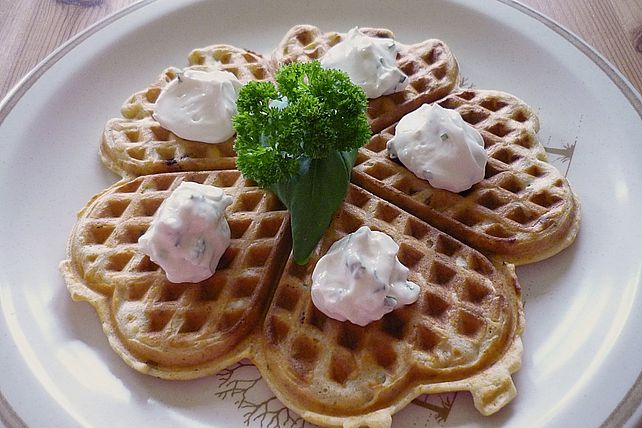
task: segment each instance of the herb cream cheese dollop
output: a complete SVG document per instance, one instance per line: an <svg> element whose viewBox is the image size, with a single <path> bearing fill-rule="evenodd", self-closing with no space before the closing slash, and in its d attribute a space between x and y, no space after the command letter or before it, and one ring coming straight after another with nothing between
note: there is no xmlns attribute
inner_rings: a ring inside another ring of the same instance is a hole
<svg viewBox="0 0 642 428"><path fill-rule="evenodd" d="M229 72L217 70L186 69L167 85L161 92L155 104L154 118L164 127L183 139L215 144L224 142L234 135L232 120L237 111L236 104L239 91L242 85L235 75Z"/></svg>
<svg viewBox="0 0 642 428"><path fill-rule="evenodd" d="M419 286L406 280L409 270L399 261L397 254L399 247L390 236L363 226L353 233L346 236L335 242L324 256L317 262L312 276L311 297L316 307L329 317L342 321L348 320L353 323L364 326L375 320L381 319L384 315L401 306L415 302L419 295Z"/></svg>
<svg viewBox="0 0 642 428"><path fill-rule="evenodd" d="M356 26L348 32L345 39L328 50L320 60L323 67L327 69L338 69L346 72L354 84L361 87L369 98L375 98L397 92L405 88L408 83L408 78L396 65L397 46L394 40L387 38L377 38L364 35Z"/></svg>
<svg viewBox="0 0 642 428"><path fill-rule="evenodd" d="M425 104L416 110L404 116L396 126L395 136L387 142L387 149L391 158L397 158L412 172L420 178L428 181L433 187L458 192L466 190L483 179L488 156L484 148L483 138L479 132L463 120L460 114L454 110L445 109L437 104Z"/></svg>
<svg viewBox="0 0 642 428"><path fill-rule="evenodd" d="M161 266L165 272L169 281L177 283L182 282L198 282L206 279L213 275L221 257L231 242L230 228L225 217L225 210L232 202L232 198L224 193L222 189L212 186L183 181L159 207L146 233L140 237L138 242L143 252L149 256L151 260Z"/></svg>

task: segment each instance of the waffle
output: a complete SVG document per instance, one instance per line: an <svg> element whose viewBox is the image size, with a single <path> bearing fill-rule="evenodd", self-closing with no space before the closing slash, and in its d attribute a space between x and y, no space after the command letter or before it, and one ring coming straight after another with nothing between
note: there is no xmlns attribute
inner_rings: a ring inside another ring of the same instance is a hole
<svg viewBox="0 0 642 428"><path fill-rule="evenodd" d="M200 68L214 68L232 73L243 83L255 80L271 80L275 72L272 59L264 57L256 53L229 45L219 44L193 50L188 56L189 67ZM173 67L169 67L161 73L159 77L145 89L135 93L121 106L121 113L124 118L131 119L139 119L150 117L154 110L154 105L163 87L175 78L180 69Z"/></svg>
<svg viewBox="0 0 642 428"><path fill-rule="evenodd" d="M188 61L190 66L202 65L213 66L225 71L231 72L243 83L255 80L259 81L268 80L272 80L276 70L275 63L271 57L266 57L251 51L227 45L216 44L201 48L195 49L188 55Z"/></svg>
<svg viewBox="0 0 642 428"><path fill-rule="evenodd" d="M212 374L245 357L251 352L250 334L260 322L275 279L281 270L290 248L289 215L276 196L249 183L235 170L224 171L158 174L120 182L94 197L81 212L68 244L68 259L62 262L61 268L73 299L90 302L97 311L111 346L130 366L141 372L168 379L188 379ZM216 272L211 278L196 284L168 282L163 271L140 251L137 240L146 230L160 204L184 180L219 186L235 200L226 213L231 232L231 244L220 261Z"/></svg>
<svg viewBox="0 0 642 428"><path fill-rule="evenodd" d="M106 124L101 138L100 155L103 163L114 172L124 177L133 177L150 174L170 172L224 169L235 168L235 154L233 150L234 137L220 144L209 144L182 139L171 132L163 128L153 119L154 105L163 88L174 79L180 70L174 67L169 67L152 83L145 89L131 95L121 108L122 118L112 118ZM193 50L188 56L189 68L200 69L214 68L230 72L243 83L253 80L272 80L274 73L273 61L255 53L228 45L219 45Z"/></svg>
<svg viewBox="0 0 642 428"><path fill-rule="evenodd" d="M151 117L154 110L154 105L162 90L169 82L176 78L176 76L181 70L175 67L169 67L160 74L155 81L151 83L148 87L143 90L136 92L131 96L127 100L121 107L120 111L123 118L134 120L138 120Z"/></svg>
<svg viewBox="0 0 642 428"><path fill-rule="evenodd" d="M68 258L60 264L72 298L93 304L112 347L133 369L165 379L189 379L206 376L247 357L255 364L280 400L308 421L326 426L383 427L391 425L391 416L420 394L470 390L477 410L486 415L496 412L516 395L511 376L521 365L524 318L519 286L512 264L535 262L555 254L573 241L579 226L579 205L565 178L551 165L536 138L539 126L535 113L523 101L502 92L456 88L459 81L457 60L443 42L431 39L414 45L399 45L398 65L410 78L409 87L400 93L369 100L368 117L375 136L359 152L346 199L306 266L296 265L291 258L289 214L275 196L244 179L235 168L234 138L218 145L182 140L153 120L154 104L162 89L180 70L168 67L151 86L133 95L121 108L122 116L106 123L100 150L104 164L126 178L93 198L81 212L68 242ZM363 225L387 233L400 245L399 260L411 270L408 279L421 287L419 300L392 312L364 327L328 318L312 305L309 290L314 265L332 243ZM198 284L169 284L162 270L141 252L136 241L146 230L162 201L184 180L220 186L235 200L226 212L233 240L212 277ZM429 101L457 111L482 134L489 157L485 179L466 192L456 193L435 189L387 156L385 148L400 117ZM316 26L300 25L292 28L269 58L227 45L214 45L190 52L189 67L215 67L232 72L242 81L273 79L277 65L320 58L344 34L320 31ZM361 29L372 37L393 38L389 29Z"/></svg>
<svg viewBox="0 0 642 428"><path fill-rule="evenodd" d="M459 81L459 73L456 58L444 42L433 38L419 43L408 45L397 43L399 51L397 57L398 66L408 77L408 86L403 90L396 93L369 100L367 114L373 132L378 132L401 119L404 115L423 104L432 102L443 97L452 91ZM279 65L294 62L303 62L321 58L330 48L343 40L345 34L333 32L324 33L319 28L309 25L296 25L289 30L273 54L275 60ZM385 29L361 28L362 32L371 37L394 38L393 32Z"/></svg>
<svg viewBox="0 0 642 428"><path fill-rule="evenodd" d="M298 266L289 258L265 318L261 347L256 364L280 400L307 420L325 426L389 426L392 415L420 394L466 390L471 392L477 409L485 415L495 412L515 396L515 389L510 375L520 367L522 348L520 336L524 322L518 282L511 265L493 264L481 254L396 207L351 184L347 198L306 266ZM315 308L310 297L311 276L316 262L334 242L363 225L387 233L400 245L399 260L411 270L408 279L421 287L418 302L387 314L380 320L363 327L329 318Z"/></svg>
<svg viewBox="0 0 642 428"><path fill-rule="evenodd" d="M222 169L232 169L236 167L236 154L233 148L234 136L221 144L210 144L182 139L163 127L151 117L137 120L131 120L118 118L111 119L107 122L101 139L100 154L103 163L110 169L123 177L144 175L168 172L209 170Z"/></svg>
<svg viewBox="0 0 642 428"><path fill-rule="evenodd" d="M572 243L579 229L579 204L566 179L555 167L546 162L546 153L534 134L540 129L537 117L525 103L511 95L495 91L465 89L454 93L439 102L442 107L457 110L468 123L481 132L489 158L484 179L465 192L456 193L434 188L426 181L419 178L397 161L392 160L387 156L386 143L394 136L395 124L372 137L369 143L360 150L352 176L352 181L486 254L516 264L536 262L552 256Z"/></svg>

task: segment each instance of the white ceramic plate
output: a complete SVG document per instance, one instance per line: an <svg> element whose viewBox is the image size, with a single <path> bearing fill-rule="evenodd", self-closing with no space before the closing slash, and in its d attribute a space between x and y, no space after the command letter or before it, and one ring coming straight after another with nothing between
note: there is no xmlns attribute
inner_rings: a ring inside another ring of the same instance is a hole
<svg viewBox="0 0 642 428"><path fill-rule="evenodd" d="M389 27L407 44L434 36L445 40L456 54L469 85L512 92L539 110L542 128L540 137L554 163L566 174L582 202L583 216L580 234L574 246L548 261L517 269L523 286L527 321L523 367L514 377L519 396L494 417L485 418L476 413L466 393L429 397L421 404L411 404L393 419L394 426L544 426L549 427L638 425L640 421L642 350L639 328L642 323L642 229L639 222L642 209L642 100L603 59L557 25L508 0L478 2L464 1L341 1L255 2L250 0L190 1L145 1L95 26L52 55L18 86L0 106L0 204L0 299L0 365L1 369L0 420L9 426L173 427L180 426L300 427L304 423L274 400L254 368L242 365L207 379L176 383L154 379L132 371L110 350L93 309L88 304L72 303L57 268L77 212L91 196L117 180L101 163L97 157L98 137L105 121L116 114L125 97L146 85L167 65L184 66L190 49L212 43L228 43L268 53L292 24L312 22L324 29L345 31L356 25Z"/></svg>

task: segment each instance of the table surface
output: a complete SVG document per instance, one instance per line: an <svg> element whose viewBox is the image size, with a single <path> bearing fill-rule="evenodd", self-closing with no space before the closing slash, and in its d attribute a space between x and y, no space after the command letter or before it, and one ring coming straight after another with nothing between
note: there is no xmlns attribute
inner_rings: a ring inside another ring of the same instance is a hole
<svg viewBox="0 0 642 428"><path fill-rule="evenodd" d="M95 22L137 1L130 0L0 0L0 77L0 100L33 68L52 51L73 36ZM558 22L587 42L610 61L632 84L642 94L642 0L520 0L526 5Z"/></svg>

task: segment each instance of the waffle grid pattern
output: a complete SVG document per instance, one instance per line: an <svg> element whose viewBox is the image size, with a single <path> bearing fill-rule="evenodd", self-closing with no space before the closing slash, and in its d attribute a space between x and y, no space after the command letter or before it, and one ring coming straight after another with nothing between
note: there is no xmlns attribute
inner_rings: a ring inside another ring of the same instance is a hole
<svg viewBox="0 0 642 428"><path fill-rule="evenodd" d="M146 89L135 93L121 106L121 113L122 117L132 120L138 120L150 117L154 110L154 105L163 88L172 80L175 79L176 75L180 70L174 67L169 67L160 74L156 81L149 85Z"/></svg>
<svg viewBox="0 0 642 428"><path fill-rule="evenodd" d="M405 90L389 95L369 100L367 115L373 132L377 132L401 119L405 114L417 108L422 104L432 102L443 97L453 90L459 81L457 60L447 46L440 40L430 39L423 42L411 45L398 44L397 65L407 74L409 83ZM345 34L333 32L323 33L319 28L308 25L300 25L292 28L283 39L273 55L278 63L286 63L308 61L320 58L333 46L343 40ZM363 33L371 37L394 38L393 33L385 29L362 28Z"/></svg>
<svg viewBox="0 0 642 428"><path fill-rule="evenodd" d="M319 59L333 46L341 42L344 38L345 34L334 32L322 32L318 27L310 25L296 25L289 30L279 44L273 55L275 59L278 63L286 64L294 62L302 62ZM389 29L373 28L364 27L359 29L369 37L386 38L394 38L394 34Z"/></svg>
<svg viewBox="0 0 642 428"><path fill-rule="evenodd" d="M152 175L114 186L96 198L81 216L70 244L70 250L84 284L107 300L115 318L115 328L128 349L137 354L136 358L151 366L188 367L209 364L250 333L262 314L261 305L266 305L266 298L288 250L289 223L287 211L276 196L246 181L237 170ZM220 261L215 275L198 284L176 284L168 282L162 270L138 249L137 240L147 229L155 212L167 196L184 180L220 187L235 200L226 213L231 232L232 242ZM76 298L87 296L82 285L74 285L72 291Z"/></svg>
<svg viewBox="0 0 642 428"><path fill-rule="evenodd" d="M136 176L168 172L210 170L235 168L236 155L233 149L234 137L221 144L210 144L182 139L159 125L153 118L154 106L163 88L176 77L180 70L174 67L169 67L147 88L132 95L121 107L122 118L113 118L106 123L101 140L100 153L104 164L113 171L122 176ZM271 59L249 51L232 46L219 44L193 50L188 56L189 68L196 69L209 69L213 68L231 72L243 83L253 80L267 80L273 78L274 70Z"/></svg>
<svg viewBox="0 0 642 428"><path fill-rule="evenodd" d="M152 117L155 103L163 87L175 78L180 69L169 67L149 87L132 95L121 108L122 117L108 121L103 132L100 150L104 164L121 176L135 176L167 172L233 168L235 163L233 148L234 138L222 144L222 148L198 142L184 140L159 127ZM369 101L367 116L373 132L377 132L400 119L403 115L425 103L434 101L447 95L458 82L458 66L454 56L443 42L433 39L412 45L400 45L397 63L410 78L406 90ZM193 50L188 57L189 66L193 68L204 68L213 67L231 72L244 83L253 80L272 80L279 64L320 58L331 46L343 40L344 33L324 33L315 26L296 26L288 32L279 46L270 57L265 57L250 51L227 45L215 45ZM390 30L365 28L364 32L373 37L394 38Z"/></svg>
<svg viewBox="0 0 642 428"><path fill-rule="evenodd" d="M547 163L544 149L534 136L539 126L535 114L523 103L510 95L494 91L464 90L450 95L438 103L444 107L457 110L467 122L479 130L482 135L489 158L484 179L469 190L458 194L434 188L426 181L418 178L401 164L387 156L386 144L394 135L395 124L373 136L370 142L361 149L353 173L353 181L380 196L390 200L426 221L452 233L455 237L489 254L497 255L514 263L532 262L534 258L551 255L546 251L534 255L533 250L557 243L549 239L560 233L567 233L575 216L575 201L567 180L551 165Z"/></svg>
<svg viewBox="0 0 642 428"><path fill-rule="evenodd" d="M133 120L114 118L107 122L103 134L100 149L100 154L104 164L114 171L124 176L133 176L153 174L168 172L231 169L236 167L236 154L233 149L234 137L220 144L209 144L182 139L164 128L152 118Z"/></svg>
<svg viewBox="0 0 642 428"><path fill-rule="evenodd" d="M269 366L278 368L267 375L271 382L284 391L297 389L297 400L315 403L317 412L330 404L338 414L353 415L388 406L400 394L405 394L412 384L437 378L446 382L477 372L496 361L516 333L512 328L521 328L516 318L519 299L515 294L513 278L504 276L482 255L396 207L355 186L351 186L346 200L308 265L302 267L288 260L265 320L265 340L264 355ZM311 300L309 291L313 266L332 243L363 225L393 236L400 247L398 255L401 262L410 269L409 279L422 287L418 302L387 314L380 320L363 327L330 319L316 309Z"/></svg>
<svg viewBox="0 0 642 428"><path fill-rule="evenodd" d="M190 66L195 66L199 65L212 66L232 73L243 83L253 81L272 80L275 71L272 59L253 52L228 45L221 45L219 44L193 50L188 57L188 62Z"/></svg>

